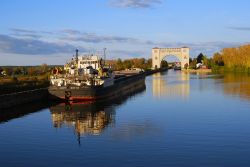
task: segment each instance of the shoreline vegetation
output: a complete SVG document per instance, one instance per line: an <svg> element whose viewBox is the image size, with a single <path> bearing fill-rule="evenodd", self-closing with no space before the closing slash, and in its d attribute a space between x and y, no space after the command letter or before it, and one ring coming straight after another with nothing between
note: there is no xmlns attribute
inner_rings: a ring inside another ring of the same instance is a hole
<svg viewBox="0 0 250 167"><path fill-rule="evenodd" d="M49 81L47 77L48 76L30 76L32 77L27 76L24 76L20 77L9 77L0 79L0 95L6 94L19 92L31 90L42 88L45 88L49 86Z"/></svg>
<svg viewBox="0 0 250 167"><path fill-rule="evenodd" d="M250 73L250 45L242 45L242 46L235 48L225 48L219 53L215 53L213 57L213 60L215 64L212 69L216 72L231 72Z"/></svg>
<svg viewBox="0 0 250 167"><path fill-rule="evenodd" d="M40 65L42 66L8 66L0 67L0 69L2 73L0 77L0 95L13 93L31 90L42 88L45 88L49 86L49 77L50 71L56 66L49 66L45 64Z"/></svg>
<svg viewBox="0 0 250 167"><path fill-rule="evenodd" d="M210 58L209 58L201 53L195 58L194 59L190 58L189 64L190 62L189 68L185 70L187 71L194 72L205 72L210 70L204 70L207 69L211 69L212 74L213 73L245 73L250 74L250 44L246 45L243 45L239 47L231 48L225 48L221 50L221 52L216 53ZM200 64L205 67L205 69L199 68L197 68L197 64Z"/></svg>

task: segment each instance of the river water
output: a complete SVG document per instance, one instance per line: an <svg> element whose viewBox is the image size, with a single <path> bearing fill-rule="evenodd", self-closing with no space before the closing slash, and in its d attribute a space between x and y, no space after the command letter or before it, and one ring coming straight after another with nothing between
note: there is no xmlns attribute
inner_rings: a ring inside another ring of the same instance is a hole
<svg viewBox="0 0 250 167"><path fill-rule="evenodd" d="M31 104L27 106L18 107L0 112L0 167L29 166L96 166L113 167L124 166L193 166L250 166L250 76L235 74L220 75L193 74L177 71L162 72L146 77L146 89L127 97L122 97L116 101L94 104L76 104L72 105L58 104L46 108L47 104Z"/></svg>

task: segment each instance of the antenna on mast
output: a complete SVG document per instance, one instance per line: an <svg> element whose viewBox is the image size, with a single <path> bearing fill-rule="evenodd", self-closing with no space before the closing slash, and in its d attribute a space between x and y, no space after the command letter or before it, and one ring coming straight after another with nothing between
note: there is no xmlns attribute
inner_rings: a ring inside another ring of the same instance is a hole
<svg viewBox="0 0 250 167"><path fill-rule="evenodd" d="M78 49L76 49L76 56L75 54L77 61L78 59Z"/></svg>
<svg viewBox="0 0 250 167"><path fill-rule="evenodd" d="M76 49L76 53L75 58L76 56L76 63L75 61L76 65L76 73L78 76L78 49Z"/></svg>
<svg viewBox="0 0 250 167"><path fill-rule="evenodd" d="M105 66L106 54L106 50L107 48L102 49L104 50L104 66Z"/></svg>

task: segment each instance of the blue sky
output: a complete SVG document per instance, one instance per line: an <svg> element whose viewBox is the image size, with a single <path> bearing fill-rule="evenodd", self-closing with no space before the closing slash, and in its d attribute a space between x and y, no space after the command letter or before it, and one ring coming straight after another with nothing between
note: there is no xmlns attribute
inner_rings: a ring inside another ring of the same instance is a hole
<svg viewBox="0 0 250 167"><path fill-rule="evenodd" d="M45 63L50 64L62 64L74 54L75 47L80 49L80 53L99 52L104 48L108 49L108 57L113 59L118 58L144 57L149 59L152 47L177 47L188 46L191 50L191 57L195 57L198 53L203 52L209 56L225 47L236 47L250 42L250 24L249 20L250 16L249 8L250 4L250 0L83 0L2 0L0 3L0 65L33 65Z"/></svg>

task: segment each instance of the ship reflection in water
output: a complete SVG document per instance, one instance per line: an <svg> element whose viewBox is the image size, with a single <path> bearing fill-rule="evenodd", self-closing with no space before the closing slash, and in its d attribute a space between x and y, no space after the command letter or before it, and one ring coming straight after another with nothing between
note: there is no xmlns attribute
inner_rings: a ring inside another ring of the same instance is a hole
<svg viewBox="0 0 250 167"><path fill-rule="evenodd" d="M73 127L74 130L78 137L79 140L80 136L91 135L100 135L103 130L108 126L112 127L115 122L115 108L122 104L130 98L138 95L144 92L146 89L145 84L144 86L132 94L114 99L111 99L103 101L96 102L90 103L92 102L66 103L62 103L55 106L50 107L52 121L55 128Z"/></svg>
<svg viewBox="0 0 250 167"><path fill-rule="evenodd" d="M56 106L54 106L50 108L52 121L55 128L61 128L65 126L68 127L74 127L75 132L80 136L85 135L99 135L106 126L111 125L114 123L115 111L113 106L105 108L106 107L99 107L98 105L94 104L79 104L75 103L77 104L60 104Z"/></svg>

